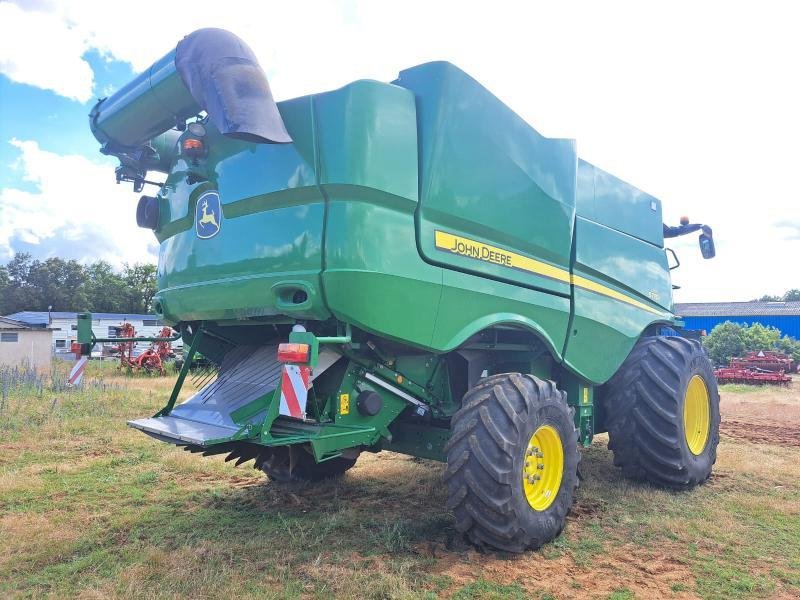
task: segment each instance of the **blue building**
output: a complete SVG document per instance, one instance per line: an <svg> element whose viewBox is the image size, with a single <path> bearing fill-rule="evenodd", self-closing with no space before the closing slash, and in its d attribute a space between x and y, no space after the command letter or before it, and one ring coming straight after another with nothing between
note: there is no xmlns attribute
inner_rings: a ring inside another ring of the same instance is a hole
<svg viewBox="0 0 800 600"><path fill-rule="evenodd" d="M749 325L755 323L775 327L780 330L782 334L787 335L796 339L800 339L800 301L787 301L765 302L750 302L692 303L676 303L674 312L684 320L687 329L705 330L709 333L717 325L726 321Z"/></svg>

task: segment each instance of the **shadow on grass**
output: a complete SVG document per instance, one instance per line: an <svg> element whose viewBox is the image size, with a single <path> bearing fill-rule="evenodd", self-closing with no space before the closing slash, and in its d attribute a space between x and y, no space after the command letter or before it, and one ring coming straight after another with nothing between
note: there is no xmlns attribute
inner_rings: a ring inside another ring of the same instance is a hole
<svg viewBox="0 0 800 600"><path fill-rule="evenodd" d="M130 525L129 537L141 544L172 548L188 545L223 544L267 554L297 563L317 560L321 554L372 556L377 555L427 557L437 554L468 551L471 547L454 528L452 516L445 507L446 493L441 478L442 464L430 461L413 461L398 457L394 460L387 457L354 469L340 479L313 484L280 484L264 480L249 480L229 488L224 480L210 488L181 493L178 486L164 491L141 511ZM612 464L604 445L585 450L581 466L584 475L567 528L599 535L598 524L606 513L619 511L614 490L619 484L628 487ZM579 539L583 547L600 551L601 545L591 543L582 532ZM491 557L508 558L506 553L486 551ZM561 548L569 548L574 545L566 542ZM543 551L554 550L549 544Z"/></svg>
<svg viewBox="0 0 800 600"><path fill-rule="evenodd" d="M174 489L160 493L156 501L144 507L131 526L130 537L142 543L166 547L207 543L222 543L244 548L257 547L266 548L266 552L300 561L313 560L322 553L357 554L366 556L378 554L417 554L420 546L433 543L452 549L467 549L453 528L452 520L445 508L445 496L440 481L441 467L435 463L420 465L402 461L406 468L392 466L390 461L380 461L389 463L383 473L374 476L369 470L356 468L342 478L314 484L279 484L266 480L225 488L225 481L211 488L182 494Z"/></svg>

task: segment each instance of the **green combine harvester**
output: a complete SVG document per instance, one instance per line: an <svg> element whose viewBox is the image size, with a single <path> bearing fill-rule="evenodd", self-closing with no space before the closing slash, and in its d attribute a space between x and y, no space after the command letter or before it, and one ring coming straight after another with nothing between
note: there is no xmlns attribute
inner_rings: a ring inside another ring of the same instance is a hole
<svg viewBox="0 0 800 600"><path fill-rule="evenodd" d="M120 159L115 175L141 192L151 171L167 174L154 196L140 196L137 224L152 230L160 244L155 312L181 335L188 353L172 395L155 415L128 424L157 439L206 455L223 454L238 464L251 460L274 481L319 480L344 474L364 452L387 450L446 462L444 478L456 526L473 544L515 552L541 546L561 533L578 483L579 448L607 430L615 462L628 477L683 491L709 479L719 438L719 397L709 358L673 313L670 267L663 238L698 231L704 258L715 254L710 228L699 224L663 225L660 201L577 157L574 140L545 138L467 74L445 61L405 69L391 84L362 79L335 90L276 103L252 51L236 35L206 28L183 38L176 49L111 97L98 101L89 120L103 153ZM199 352L216 366L217 376L184 403L175 403L195 353ZM86 354L94 342L89 313L79 320L79 339Z"/></svg>

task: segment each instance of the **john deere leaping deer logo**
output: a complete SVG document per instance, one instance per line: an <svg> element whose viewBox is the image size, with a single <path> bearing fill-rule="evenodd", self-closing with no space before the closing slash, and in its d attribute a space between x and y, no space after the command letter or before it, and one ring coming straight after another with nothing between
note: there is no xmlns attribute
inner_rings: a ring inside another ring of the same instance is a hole
<svg viewBox="0 0 800 600"><path fill-rule="evenodd" d="M211 238L219 232L221 220L221 211L219 197L217 191L209 191L200 196L197 201L195 217L196 231L198 238L205 239Z"/></svg>

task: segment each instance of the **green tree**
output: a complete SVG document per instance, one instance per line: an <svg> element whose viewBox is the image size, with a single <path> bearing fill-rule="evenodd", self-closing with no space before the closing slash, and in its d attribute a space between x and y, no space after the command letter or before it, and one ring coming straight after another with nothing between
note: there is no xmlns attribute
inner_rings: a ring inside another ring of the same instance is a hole
<svg viewBox="0 0 800 600"><path fill-rule="evenodd" d="M130 297L129 306L130 312L139 313L150 313L152 306L152 300L156 291L156 266L151 264L146 264L136 263L132 265L126 264L123 269L122 277L128 289Z"/></svg>
<svg viewBox="0 0 800 600"><path fill-rule="evenodd" d="M792 356L795 361L800 361L800 341L788 336L781 336L781 332L776 328L756 323L744 325L727 321L716 326L709 335L703 338L703 343L713 362L717 364L727 364L732 357L742 357L747 351L778 350Z"/></svg>
<svg viewBox="0 0 800 600"><path fill-rule="evenodd" d="M752 301L770 302L791 301L800 301L800 289L792 289L787 291L787 292L780 296L774 295L765 295Z"/></svg>
<svg viewBox="0 0 800 600"><path fill-rule="evenodd" d="M10 314L24 310L45 311L51 306L57 311L83 311L131 313L149 313L156 289L156 266L146 264L125 265L121 273L117 271L108 263L101 260L85 267L76 261L50 258L43 261L35 260L27 253L18 253L4 266L0 266L0 314Z"/></svg>
<svg viewBox="0 0 800 600"><path fill-rule="evenodd" d="M718 325L711 331L709 335L703 338L703 343L712 361L716 364L727 364L731 358L743 355L745 348L745 344L742 331L743 325L727 321Z"/></svg>
<svg viewBox="0 0 800 600"><path fill-rule="evenodd" d="M91 311L96 312L123 313L136 311L131 309L131 292L126 282L120 274L114 271L113 267L107 262L100 260L86 267L87 280L86 285L86 291Z"/></svg>
<svg viewBox="0 0 800 600"><path fill-rule="evenodd" d="M746 351L756 351L773 349L781 336L781 332L777 328L769 326L765 326L759 323L754 323L749 326L743 326L741 332Z"/></svg>
<svg viewBox="0 0 800 600"><path fill-rule="evenodd" d="M7 268L4 266L0 265L0 315L6 314L5 305L10 286L10 279Z"/></svg>
<svg viewBox="0 0 800 600"><path fill-rule="evenodd" d="M6 291L2 297L3 314L9 314L25 310L31 310L30 306L38 304L35 290L28 283L30 271L33 263L30 253L17 253L9 262L5 268L7 275L7 284Z"/></svg>
<svg viewBox="0 0 800 600"><path fill-rule="evenodd" d="M28 284L34 290L33 305L29 310L47 311L49 306L53 306L53 310L68 310L83 311L89 309L89 303L86 291L86 273L82 265L74 260L65 261L59 258L50 258L44 261L33 261L28 276Z"/></svg>

